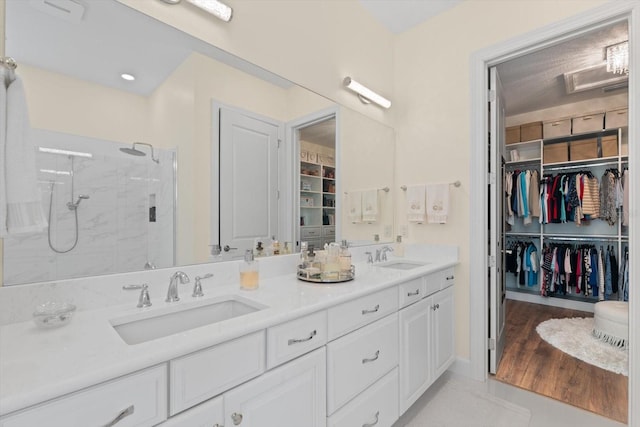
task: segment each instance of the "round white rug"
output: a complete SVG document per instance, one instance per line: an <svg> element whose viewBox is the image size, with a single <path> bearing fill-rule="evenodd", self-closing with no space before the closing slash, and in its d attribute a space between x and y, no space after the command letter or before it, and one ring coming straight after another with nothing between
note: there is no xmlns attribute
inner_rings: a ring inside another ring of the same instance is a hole
<svg viewBox="0 0 640 427"><path fill-rule="evenodd" d="M560 319L550 319L539 324L536 329L541 338L555 347L568 354L585 362L616 373L628 376L628 350L615 347L601 341L592 335L594 323L594 318L564 318Z"/></svg>

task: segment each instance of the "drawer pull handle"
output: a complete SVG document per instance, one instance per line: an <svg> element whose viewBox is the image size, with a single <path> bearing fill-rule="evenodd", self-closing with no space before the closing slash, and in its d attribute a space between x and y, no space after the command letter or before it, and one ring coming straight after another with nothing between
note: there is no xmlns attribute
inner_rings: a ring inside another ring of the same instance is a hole
<svg viewBox="0 0 640 427"><path fill-rule="evenodd" d="M111 422L107 423L104 427L111 427L115 425L128 416L134 413L135 407L134 409L134 405L132 405L122 410Z"/></svg>
<svg viewBox="0 0 640 427"><path fill-rule="evenodd" d="M307 338L297 339L289 339L288 341L288 345L289 345L306 342L311 340L315 336L317 335L317 331L315 330L313 330L309 335Z"/></svg>
<svg viewBox="0 0 640 427"><path fill-rule="evenodd" d="M362 359L362 364L370 363L371 362L376 361L379 357L380 350L377 350L374 356L375 357L370 358L366 358Z"/></svg>
<svg viewBox="0 0 640 427"><path fill-rule="evenodd" d="M372 427L376 425L379 421L379 411L377 411L375 415L375 421L371 423L366 423L361 426L363 427Z"/></svg>
<svg viewBox="0 0 640 427"><path fill-rule="evenodd" d="M231 418L234 424L234 425L238 425L242 423L243 417L241 413L233 413L232 415L231 413Z"/></svg>
<svg viewBox="0 0 640 427"><path fill-rule="evenodd" d="M368 309L362 310L362 315L364 315L377 312L379 311L380 305L378 304L372 309Z"/></svg>
<svg viewBox="0 0 640 427"><path fill-rule="evenodd" d="M587 121L585 120L591 120L592 118L591 116L587 116L582 118L584 119L583 120Z"/></svg>
<svg viewBox="0 0 640 427"><path fill-rule="evenodd" d="M452 276L448 276L447 275L446 280L452 280L454 279L454 275L450 275Z"/></svg>
<svg viewBox="0 0 640 427"><path fill-rule="evenodd" d="M413 292L408 292L407 295L409 297L419 295L420 291L421 290L417 289Z"/></svg>

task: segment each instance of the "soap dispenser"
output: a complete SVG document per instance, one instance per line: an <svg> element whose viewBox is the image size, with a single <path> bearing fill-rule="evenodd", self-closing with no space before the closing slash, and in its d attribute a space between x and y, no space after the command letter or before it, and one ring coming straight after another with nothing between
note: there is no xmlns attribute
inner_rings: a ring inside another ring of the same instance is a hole
<svg viewBox="0 0 640 427"><path fill-rule="evenodd" d="M258 288L259 282L259 266L258 261L254 259L253 251L251 249L247 249L244 256L244 261L240 265L239 269L240 273L240 285L241 289L246 290L254 290Z"/></svg>
<svg viewBox="0 0 640 427"><path fill-rule="evenodd" d="M348 241L343 239L340 248L339 265L340 263L340 278L343 279L349 278L352 276L351 271L351 254L348 248Z"/></svg>

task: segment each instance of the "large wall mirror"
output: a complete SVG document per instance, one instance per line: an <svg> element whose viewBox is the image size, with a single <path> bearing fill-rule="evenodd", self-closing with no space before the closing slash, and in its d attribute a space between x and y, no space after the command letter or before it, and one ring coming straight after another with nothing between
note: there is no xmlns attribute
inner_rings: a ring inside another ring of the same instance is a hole
<svg viewBox="0 0 640 427"><path fill-rule="evenodd" d="M278 234L283 241L299 239L300 147L309 147L292 125L332 110L335 114L335 210L336 240L345 239L358 243L393 240L393 202L395 187L393 180L394 138L393 129L162 23L115 1L78 1L79 9L67 13L46 2L6 0L6 54L18 61L17 76L23 80L36 155L39 186L48 227L43 232L7 237L3 242L2 284L13 285L192 264L213 261L209 245L219 243L219 193L219 155L217 151L216 105L273 119L292 132L282 134L284 153L278 155L278 190L287 194L280 194ZM389 188L379 193L377 218L373 221L350 221L347 214L349 193ZM136 80L124 80L125 74L133 76Z"/></svg>

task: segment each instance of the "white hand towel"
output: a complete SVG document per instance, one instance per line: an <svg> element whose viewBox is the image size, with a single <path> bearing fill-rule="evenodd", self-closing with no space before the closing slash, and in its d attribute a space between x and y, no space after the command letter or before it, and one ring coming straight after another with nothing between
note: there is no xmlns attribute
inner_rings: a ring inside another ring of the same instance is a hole
<svg viewBox="0 0 640 427"><path fill-rule="evenodd" d="M4 181L6 186L6 222L0 228L0 233L15 234L43 231L47 224L42 205L40 192L37 183L35 152L35 148L30 137L30 128L24 88L21 80L17 75L7 88L6 110L7 114L4 167L5 171Z"/></svg>
<svg viewBox="0 0 640 427"><path fill-rule="evenodd" d="M377 221L378 213L378 189L368 190L362 192L362 222L373 223Z"/></svg>
<svg viewBox="0 0 640 427"><path fill-rule="evenodd" d="M347 194L347 202L348 216L349 222L354 223L358 223L362 222L362 192L358 191L352 191Z"/></svg>
<svg viewBox="0 0 640 427"><path fill-rule="evenodd" d="M407 214L407 220L410 222L424 223L426 219L425 200L425 185L418 185L416 186L409 186L406 192Z"/></svg>
<svg viewBox="0 0 640 427"><path fill-rule="evenodd" d="M449 183L443 184L428 184L426 190L426 199L427 207L426 205L428 223L438 223L443 224L447 222L447 220L449 209Z"/></svg>

